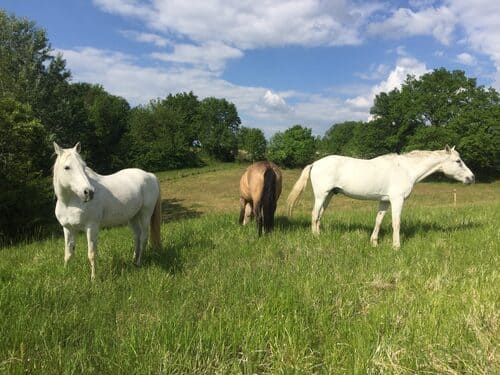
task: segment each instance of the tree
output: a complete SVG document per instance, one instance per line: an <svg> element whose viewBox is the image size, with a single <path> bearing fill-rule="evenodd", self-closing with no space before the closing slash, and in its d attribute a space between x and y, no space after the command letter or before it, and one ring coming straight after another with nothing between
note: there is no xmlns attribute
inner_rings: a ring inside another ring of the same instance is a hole
<svg viewBox="0 0 500 375"><path fill-rule="evenodd" d="M188 93L184 92L173 95L169 94L163 102L163 105L178 113L181 121L179 125L182 129L179 129L186 137L191 145L195 145L198 143L200 130L199 127L200 123L199 118L199 107L200 103L196 95L195 96L192 91Z"/></svg>
<svg viewBox="0 0 500 375"><path fill-rule="evenodd" d="M278 132L270 139L268 158L276 163L289 168L302 167L313 161L316 155L316 141L312 134L311 129L303 127L300 125L295 125L283 132Z"/></svg>
<svg viewBox="0 0 500 375"><path fill-rule="evenodd" d="M246 158L249 161L253 162L265 159L266 148L267 144L264 134L260 129L253 128L241 127L238 138L238 145L240 152L245 152Z"/></svg>
<svg viewBox="0 0 500 375"><path fill-rule="evenodd" d="M64 144L72 143L79 138L80 131L86 124L86 114L82 104L69 83L70 73L65 66L65 62L60 55L53 56L51 47L44 30L37 27L34 22L7 14L5 11L0 10L0 97L12 98L20 103L29 105L33 116L38 119L52 138ZM50 173L51 162L47 160L43 169L45 176Z"/></svg>
<svg viewBox="0 0 500 375"><path fill-rule="evenodd" d="M42 176L43 168L46 160L51 160L46 129L35 119L28 105L20 103L14 99L3 97L0 101L0 236L0 244L5 243L24 235L32 233L34 229L53 219L50 181Z"/></svg>
<svg viewBox="0 0 500 375"><path fill-rule="evenodd" d="M73 93L72 100L76 103L82 103L85 112L82 116L82 120L75 135L79 139L74 139L68 144L72 145L79 141L84 144L85 155L87 164L101 173L109 173L126 166L126 161L121 154L125 151L120 148L122 138L127 129L128 118L130 107L127 101L120 97L112 95L106 92L101 86L84 83L72 84Z"/></svg>
<svg viewBox="0 0 500 375"><path fill-rule="evenodd" d="M330 154L349 156L360 156L360 154L357 136L359 132L358 128L362 127L364 124L360 122L350 121L332 125L327 131L321 141L320 146L320 152L324 155L332 155Z"/></svg>
<svg viewBox="0 0 500 375"><path fill-rule="evenodd" d="M132 165L149 170L156 171L198 165L198 160L197 155L192 146L192 143L188 136L182 131L182 125L183 119L181 113L171 108L167 101L155 100L150 102L148 106L141 106L133 109L130 114L129 123L129 131L124 140L126 146L129 150L128 157Z"/></svg>
<svg viewBox="0 0 500 375"><path fill-rule="evenodd" d="M225 99L219 99L211 97L204 99L199 106L199 140L204 151L210 156L218 160L225 161L234 161L237 154L238 144L238 133L241 122L234 104L230 103Z"/></svg>
<svg viewBox="0 0 500 375"><path fill-rule="evenodd" d="M388 93L381 93L376 97L371 111L383 132L379 138L384 140L390 152L399 152L418 148L427 149L440 149L447 143L456 144L465 162L472 167L475 173L481 175L498 176L500 172L498 149L498 119L500 104L499 94L493 89L486 89L482 86L478 86L475 79L466 77L463 71L451 71L441 68L417 78L409 75L400 89L395 89Z"/></svg>

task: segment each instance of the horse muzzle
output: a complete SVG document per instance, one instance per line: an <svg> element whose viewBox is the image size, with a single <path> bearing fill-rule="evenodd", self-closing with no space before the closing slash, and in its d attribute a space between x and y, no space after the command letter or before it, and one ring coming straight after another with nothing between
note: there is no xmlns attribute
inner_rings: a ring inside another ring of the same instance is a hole
<svg viewBox="0 0 500 375"><path fill-rule="evenodd" d="M465 179L464 183L467 184L471 184L475 183L475 177L476 176L473 175L465 177Z"/></svg>

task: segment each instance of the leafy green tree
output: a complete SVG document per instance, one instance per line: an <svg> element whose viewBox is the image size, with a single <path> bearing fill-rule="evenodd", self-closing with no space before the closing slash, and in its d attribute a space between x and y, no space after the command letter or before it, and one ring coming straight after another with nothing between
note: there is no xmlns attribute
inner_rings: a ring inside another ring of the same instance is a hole
<svg viewBox="0 0 500 375"><path fill-rule="evenodd" d="M122 157L121 140L124 134L127 130L127 124L130 107L127 101L120 97L112 95L106 92L101 86L84 83L72 84L73 94L71 99L76 103L82 103L85 111L82 115L82 120L72 138L78 137L80 139L72 139L71 145L79 141L83 142L87 162L91 167L102 173L108 173L126 166L126 160Z"/></svg>
<svg viewBox="0 0 500 375"><path fill-rule="evenodd" d="M387 141L389 146L393 152L401 152L409 142L409 138L413 136L419 128L426 126L446 126L468 106L476 98L477 90L475 79L467 78L463 71L449 71L442 68L426 74L419 78L409 75L400 89L395 89L388 93L381 93L376 96L371 112L375 117L383 122L390 130Z"/></svg>
<svg viewBox="0 0 500 375"><path fill-rule="evenodd" d="M359 133L359 128L363 126L363 123L359 122L348 121L340 124L335 124L329 129L327 131L321 141L320 146L320 151L322 155L329 155L360 156L360 154L357 136Z"/></svg>
<svg viewBox="0 0 500 375"><path fill-rule="evenodd" d="M175 95L170 94L163 100L163 105L178 113L180 117L181 121L179 125L180 127L178 130L184 134L188 140L190 144L194 145L198 144L200 131L199 126L200 123L199 118L199 107L200 103L196 95L195 96L192 91L188 93L184 92L175 94Z"/></svg>
<svg viewBox="0 0 500 375"><path fill-rule="evenodd" d="M199 105L199 131L198 133L202 148L207 155L221 161L234 161L237 154L238 146L238 133L241 122L236 109L235 105L229 102L225 99L219 99L210 97L203 99Z"/></svg>
<svg viewBox="0 0 500 375"><path fill-rule="evenodd" d="M240 152L245 152L246 158L249 161L254 162L260 160L264 160L265 158L267 142L265 138L264 134L261 129L253 128L241 127L239 132L238 141Z"/></svg>
<svg viewBox="0 0 500 375"><path fill-rule="evenodd" d="M475 174L484 179L491 179L500 177L500 105L499 94L491 88L489 95L489 100L485 100L482 105L472 105L451 123L446 127L455 132L459 135L456 145L462 157L469 167L473 170Z"/></svg>
<svg viewBox="0 0 500 375"><path fill-rule="evenodd" d="M31 234L38 227L53 220L50 181L42 176L44 161L49 160L51 155L48 143L47 132L38 120L34 118L29 106L10 98L2 97L0 101L0 236L0 244L4 244L23 235Z"/></svg>
<svg viewBox="0 0 500 375"><path fill-rule="evenodd" d="M451 71L441 68L417 78L409 75L401 88L377 95L371 111L383 132L382 138L391 152L398 152L415 149L441 149L445 143L456 144L465 162L472 167L474 172L481 176L497 177L500 173L498 150L498 119L500 104L499 94L493 89L486 89L482 86L478 86L475 79L466 77L463 71Z"/></svg>
<svg viewBox="0 0 500 375"><path fill-rule="evenodd" d="M70 72L66 69L65 62L60 55L54 55L44 30L36 26L34 22L8 14L0 9L0 97L12 98L21 103L29 105L34 117L39 119L51 138L63 144L72 145L82 138L82 134L87 125L87 114L80 97L69 82ZM45 175L50 174L51 160L46 160L43 169Z"/></svg>
<svg viewBox="0 0 500 375"><path fill-rule="evenodd" d="M129 121L129 131L124 140L129 150L129 158L131 165L153 171L157 171L197 165L198 161L197 155L188 136L182 131L182 125L183 119L181 113L173 109L169 106L167 101L158 100L153 100L148 105L138 107L131 110Z"/></svg>
<svg viewBox="0 0 500 375"><path fill-rule="evenodd" d="M268 158L276 163L289 168L298 167L302 167L313 161L316 155L316 140L312 134L311 129L299 125L295 125L283 132L278 132L271 138L268 153Z"/></svg>

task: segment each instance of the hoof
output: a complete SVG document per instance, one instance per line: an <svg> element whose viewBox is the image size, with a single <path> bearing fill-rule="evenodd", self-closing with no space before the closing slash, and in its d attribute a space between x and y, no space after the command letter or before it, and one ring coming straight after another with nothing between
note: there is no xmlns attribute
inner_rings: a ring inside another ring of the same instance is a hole
<svg viewBox="0 0 500 375"><path fill-rule="evenodd" d="M372 247L377 247L378 245L378 240L370 240L370 244L371 242Z"/></svg>

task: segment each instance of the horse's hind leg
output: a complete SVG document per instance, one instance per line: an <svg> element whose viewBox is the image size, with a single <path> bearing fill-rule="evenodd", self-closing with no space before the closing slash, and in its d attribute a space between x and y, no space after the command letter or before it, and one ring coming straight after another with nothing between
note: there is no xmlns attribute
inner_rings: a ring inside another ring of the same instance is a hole
<svg viewBox="0 0 500 375"><path fill-rule="evenodd" d="M136 245L135 260L135 264L140 267L142 255L147 244L151 214L147 214L142 210L134 219L137 223L140 230L138 238L139 246Z"/></svg>
<svg viewBox="0 0 500 375"><path fill-rule="evenodd" d="M384 201L380 201L379 204L378 212L376 217L375 226L371 236L370 239L372 246L376 247L378 244L378 236L380 227L387 210L389 206L389 202Z"/></svg>
<svg viewBox="0 0 500 375"><path fill-rule="evenodd" d="M248 201L245 205L244 212L244 217L243 224L245 225L249 223L251 221L252 217L253 207L251 203L249 202Z"/></svg>
<svg viewBox="0 0 500 375"><path fill-rule="evenodd" d="M134 262L137 263L137 259L140 258L141 250L141 227L139 223L138 217L136 216L131 220L129 224L133 232L134 238Z"/></svg>
<svg viewBox="0 0 500 375"><path fill-rule="evenodd" d="M253 211L257 226L258 232L258 234L259 238L262 234L263 226L262 205L260 201L255 202L254 200Z"/></svg>
<svg viewBox="0 0 500 375"><path fill-rule="evenodd" d="M65 253L64 258L65 266L67 265L69 260L71 259L74 254L75 246L75 232L65 227L63 227L64 236L65 242Z"/></svg>
<svg viewBox="0 0 500 375"><path fill-rule="evenodd" d="M243 225L247 224L251 221L252 211L253 208L251 203L242 198L240 198L240 212L239 223Z"/></svg>
<svg viewBox="0 0 500 375"><path fill-rule="evenodd" d="M239 220L239 224L242 225L244 224L245 208L245 201L244 199L240 197L240 211Z"/></svg>
<svg viewBox="0 0 500 375"><path fill-rule="evenodd" d="M311 223L312 227L312 231L315 235L320 233L320 221L325 209L326 209L333 195L332 191L320 194L315 194L315 202L314 207L312 213L312 221Z"/></svg>

